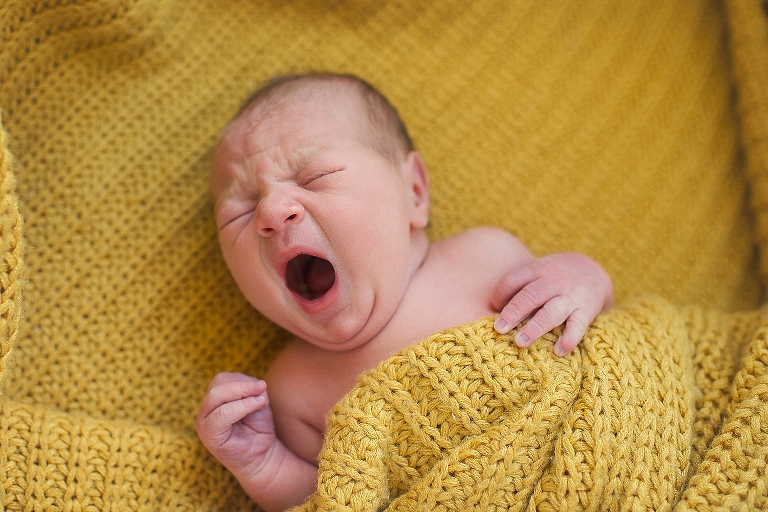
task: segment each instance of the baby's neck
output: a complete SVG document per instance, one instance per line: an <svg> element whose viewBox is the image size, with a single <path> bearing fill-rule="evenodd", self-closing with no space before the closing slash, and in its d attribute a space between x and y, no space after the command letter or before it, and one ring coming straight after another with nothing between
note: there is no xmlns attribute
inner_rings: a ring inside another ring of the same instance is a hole
<svg viewBox="0 0 768 512"><path fill-rule="evenodd" d="M410 275L413 277L423 265L427 258L429 253L430 245L427 235L424 229L411 229L411 252Z"/></svg>

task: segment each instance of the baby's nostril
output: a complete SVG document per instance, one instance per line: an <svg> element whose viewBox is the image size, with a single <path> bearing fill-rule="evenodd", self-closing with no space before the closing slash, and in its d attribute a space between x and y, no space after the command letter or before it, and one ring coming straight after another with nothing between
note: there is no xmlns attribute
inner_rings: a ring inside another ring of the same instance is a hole
<svg viewBox="0 0 768 512"><path fill-rule="evenodd" d="M296 218L296 214L292 214L288 216L286 220L292 220Z"/></svg>

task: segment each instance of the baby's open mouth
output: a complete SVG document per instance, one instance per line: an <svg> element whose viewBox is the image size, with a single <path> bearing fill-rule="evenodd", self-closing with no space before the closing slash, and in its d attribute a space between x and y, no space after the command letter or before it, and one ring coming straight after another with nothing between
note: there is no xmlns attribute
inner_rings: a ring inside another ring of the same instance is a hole
<svg viewBox="0 0 768 512"><path fill-rule="evenodd" d="M330 290L335 281L335 271L333 265L327 260L306 254L301 254L288 261L286 268L286 284L288 288L304 298L310 300L314 300L321 297Z"/></svg>

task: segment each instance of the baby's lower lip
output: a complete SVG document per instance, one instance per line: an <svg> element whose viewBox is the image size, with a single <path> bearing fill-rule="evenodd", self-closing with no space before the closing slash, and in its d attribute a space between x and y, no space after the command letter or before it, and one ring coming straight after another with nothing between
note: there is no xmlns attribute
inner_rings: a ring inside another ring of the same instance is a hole
<svg viewBox="0 0 768 512"><path fill-rule="evenodd" d="M310 314L316 314L325 310L337 299L339 286L337 279L328 291L327 291L320 297L313 299L307 299L295 291L291 290L291 293L298 304L304 311Z"/></svg>

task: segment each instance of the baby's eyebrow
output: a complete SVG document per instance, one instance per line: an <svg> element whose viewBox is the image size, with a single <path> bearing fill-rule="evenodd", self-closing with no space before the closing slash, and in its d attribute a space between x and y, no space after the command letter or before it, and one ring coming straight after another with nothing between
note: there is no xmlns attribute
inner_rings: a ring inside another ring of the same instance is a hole
<svg viewBox="0 0 768 512"><path fill-rule="evenodd" d="M232 190L233 186L233 182L230 182L225 188L220 190L216 193L211 192L211 197L213 205L213 211L214 215L218 215L219 212L223 206L224 203L233 196Z"/></svg>
<svg viewBox="0 0 768 512"><path fill-rule="evenodd" d="M234 199L247 193L242 182L242 175L240 179L236 176L229 176L216 187L216 190L211 189L211 197L212 199L214 212L218 212L223 204L228 200Z"/></svg>
<svg viewBox="0 0 768 512"><path fill-rule="evenodd" d="M330 149L322 145L313 145L296 150L290 157L289 164L294 172L300 172L308 167L311 161L324 151Z"/></svg>

